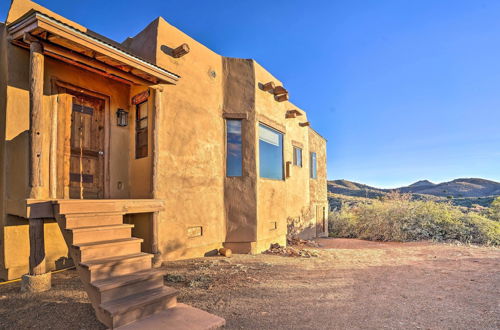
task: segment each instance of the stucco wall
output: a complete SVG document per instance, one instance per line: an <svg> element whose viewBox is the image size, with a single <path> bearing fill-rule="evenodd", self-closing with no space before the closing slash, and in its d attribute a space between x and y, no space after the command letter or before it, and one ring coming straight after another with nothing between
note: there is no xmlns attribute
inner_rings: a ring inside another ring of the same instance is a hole
<svg viewBox="0 0 500 330"><path fill-rule="evenodd" d="M226 177L224 168L225 186L224 196L227 221L227 234L225 240L226 246L230 247L236 252L243 252L251 249L251 244L257 240L257 216L256 212L257 202L256 180L257 176L256 147L254 143L256 135L255 121L254 66L253 61L249 60L229 58L224 58L224 117L231 119L242 119L242 177ZM225 148L226 138L225 132L221 139Z"/></svg>
<svg viewBox="0 0 500 330"><path fill-rule="evenodd" d="M6 100L7 66L6 50L5 46L6 40L5 25L0 22L0 138L2 142L0 145L0 273L5 264L4 257L4 226L5 218L4 220L5 204L5 164L4 160L5 156L5 133L5 128Z"/></svg>
<svg viewBox="0 0 500 330"><path fill-rule="evenodd" d="M289 102L277 102L273 94L261 90L260 85L272 81L278 86L282 83L254 61L222 57L169 24L159 17L135 37L123 42L131 51L182 77L176 85L151 86L150 91L161 90L158 94L152 92L148 102L149 149L147 158L135 159L135 108L130 101L131 96L146 90L146 86L130 87L46 57L44 81L43 155L49 154L50 110L57 97L52 88L53 78L108 96L107 116L110 130L110 159L109 198L156 198L165 200L165 210L159 213L159 248L164 260L195 257L213 253L224 244L243 252L257 253L268 248L271 243L286 244L287 226L293 218L314 227L316 220L312 215L317 205L326 205L326 161L325 140L311 130L298 124L307 121L306 113ZM5 158L0 147L0 160L8 175L4 185L8 195L1 200L24 200L28 195L29 51L2 41L0 51L4 52L0 64L0 82L3 76L7 80L6 89L0 89L0 110L5 138ZM284 133L284 164L293 162L293 145L303 147L302 167L290 166L290 175L281 181L259 178L259 145L258 128L261 122ZM27 221L10 215L2 218L1 235L3 245L0 261L10 273L18 276L27 270L28 258ZM243 119L243 177L226 179L226 146L225 117ZM45 226L49 270L64 261L68 252L56 224L48 222ZM149 215L129 217L131 222L145 224L136 228L135 233L140 236L150 236ZM29 1L16 0L9 16L11 21L31 8ZM309 180L309 153L312 149L318 156L318 180ZM42 169L45 179L42 191L43 197L49 197L49 159L47 155L42 160ZM117 127L115 114L118 107L129 111L129 127ZM172 58L172 50L184 43L189 44L190 52L181 58ZM286 110L298 109L303 115L293 119L285 119ZM157 127L157 154L153 149L153 127ZM153 173L154 154L157 159L155 177ZM69 22L73 26L85 31L85 27ZM50 12L51 16L65 20Z"/></svg>
<svg viewBox="0 0 500 330"><path fill-rule="evenodd" d="M328 215L327 184L327 169L326 140L317 133L313 129L309 129L309 146L310 152L316 152L317 158L317 179L310 179L310 201L312 210L311 211L315 216L316 220L323 215L317 215L317 206L324 208L326 219L327 221ZM329 231L326 224L325 231L320 235L327 235Z"/></svg>
<svg viewBox="0 0 500 330"><path fill-rule="evenodd" d="M161 95L161 108L158 114L158 165L156 198L165 199L167 209L159 214L159 248L164 260L192 257L210 253L221 246L225 239L226 223L224 208L224 148L222 142L224 131L224 122L222 116L223 95L222 90L222 58L166 22L160 17L155 24L147 29L157 28L157 40L151 42L157 44L156 55L142 54L150 59L154 57L157 64L182 76L177 85L164 85ZM190 53L180 58L172 58L171 50L186 42L190 48ZM126 43L132 49L143 43L129 39ZM138 38L146 38L150 31L138 34ZM201 226L202 236L192 235Z"/></svg>

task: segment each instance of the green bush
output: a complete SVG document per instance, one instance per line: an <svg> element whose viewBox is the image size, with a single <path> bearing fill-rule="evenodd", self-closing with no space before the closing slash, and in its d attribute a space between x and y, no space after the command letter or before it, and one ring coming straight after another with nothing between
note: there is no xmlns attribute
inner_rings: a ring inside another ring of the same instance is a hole
<svg viewBox="0 0 500 330"><path fill-rule="evenodd" d="M330 235L334 237L357 238L384 241L411 241L424 240L447 241L457 241L468 243L491 245L500 245L500 223L493 221L474 213L464 213L457 208L447 203L438 203L431 201L411 201L409 195L391 194L390 196L381 200L376 200L369 204L358 204L354 206L344 206L338 211L333 212L330 216Z"/></svg>
<svg viewBox="0 0 500 330"><path fill-rule="evenodd" d="M499 221L500 223L500 197L497 197L492 203L490 206L489 210L488 215L489 218L495 221Z"/></svg>

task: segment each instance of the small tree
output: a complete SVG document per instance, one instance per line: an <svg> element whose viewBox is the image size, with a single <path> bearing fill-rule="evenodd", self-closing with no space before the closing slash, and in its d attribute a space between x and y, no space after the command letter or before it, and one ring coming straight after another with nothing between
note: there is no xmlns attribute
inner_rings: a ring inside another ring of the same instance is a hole
<svg viewBox="0 0 500 330"><path fill-rule="evenodd" d="M500 221L500 197L498 197L492 202L491 206L490 204L489 216L492 220L499 221Z"/></svg>

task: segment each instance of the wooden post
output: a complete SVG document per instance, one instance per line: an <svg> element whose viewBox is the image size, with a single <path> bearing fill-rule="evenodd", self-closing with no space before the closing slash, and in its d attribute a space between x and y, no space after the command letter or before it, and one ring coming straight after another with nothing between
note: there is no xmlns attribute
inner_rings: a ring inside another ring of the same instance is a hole
<svg viewBox="0 0 500 330"><path fill-rule="evenodd" d="M51 128L50 132L51 136L50 142L49 165L49 176L50 180L49 184L50 188L50 198L57 199L57 160L58 128L58 100L59 96L57 94L52 96L51 117ZM57 87L54 82L52 89L53 91L57 91Z"/></svg>
<svg viewBox="0 0 500 330"><path fill-rule="evenodd" d="M42 161L42 126L43 104L43 91L44 69L44 62L43 47L39 41L30 36L25 36L25 40L30 41L30 79L29 81L30 89L30 164L29 181L31 189L30 194L30 198L41 198L40 188L43 186Z"/></svg>
<svg viewBox="0 0 500 330"><path fill-rule="evenodd" d="M29 225L30 254L29 261L29 273L22 276L21 283L21 291L26 292L41 292L50 290L51 286L51 273L46 271L46 260L44 238L44 220L41 218L29 218Z"/></svg>
<svg viewBox="0 0 500 330"><path fill-rule="evenodd" d="M159 142L158 144L159 134L158 130L160 125L161 108L162 88L158 87L153 89L154 93L153 135L152 138L153 142L152 149L153 162L152 175L152 196L154 199L158 198L158 182ZM152 254L154 255L153 260L153 267L160 267L162 263L161 256L158 246L158 223L159 213L155 211L152 215L152 223L151 227L152 231Z"/></svg>
<svg viewBox="0 0 500 330"><path fill-rule="evenodd" d="M160 267L162 263L161 259L161 255L159 251L158 244L158 212L153 212L151 219L152 219L151 229L152 233L152 245L151 249L153 256L154 254L153 261L153 267Z"/></svg>
<svg viewBox="0 0 500 330"><path fill-rule="evenodd" d="M152 196L155 200L157 198L158 180L158 169L159 145L158 141L159 137L159 132L158 132L160 125L161 108L162 104L161 103L162 91L161 87L153 88L154 94L153 122L152 148L152 155L153 159L152 161L153 165L152 172Z"/></svg>
<svg viewBox="0 0 500 330"><path fill-rule="evenodd" d="M45 249L44 240L44 223L43 219L29 219L29 232L30 246L29 275L42 275L46 273Z"/></svg>
<svg viewBox="0 0 500 330"><path fill-rule="evenodd" d="M30 147L29 180L30 190L29 197L35 199L42 198L41 189L43 185L42 158L43 95L44 75L44 62L43 47L39 40L28 34L24 34L24 41L30 44L29 96L30 114L30 130L29 143ZM21 291L37 292L49 290L51 286L51 273L46 273L44 235L44 221L40 218L29 218L29 225L30 254L29 263L29 274L22 276Z"/></svg>

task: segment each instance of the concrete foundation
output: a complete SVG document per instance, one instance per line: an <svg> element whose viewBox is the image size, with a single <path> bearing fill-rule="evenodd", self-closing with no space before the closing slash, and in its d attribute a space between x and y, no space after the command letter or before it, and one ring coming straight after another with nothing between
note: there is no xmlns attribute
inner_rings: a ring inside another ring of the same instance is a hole
<svg viewBox="0 0 500 330"><path fill-rule="evenodd" d="M50 272L40 275L32 275L26 274L22 276L21 281L21 292L30 292L34 293L47 291L51 289L51 273Z"/></svg>

